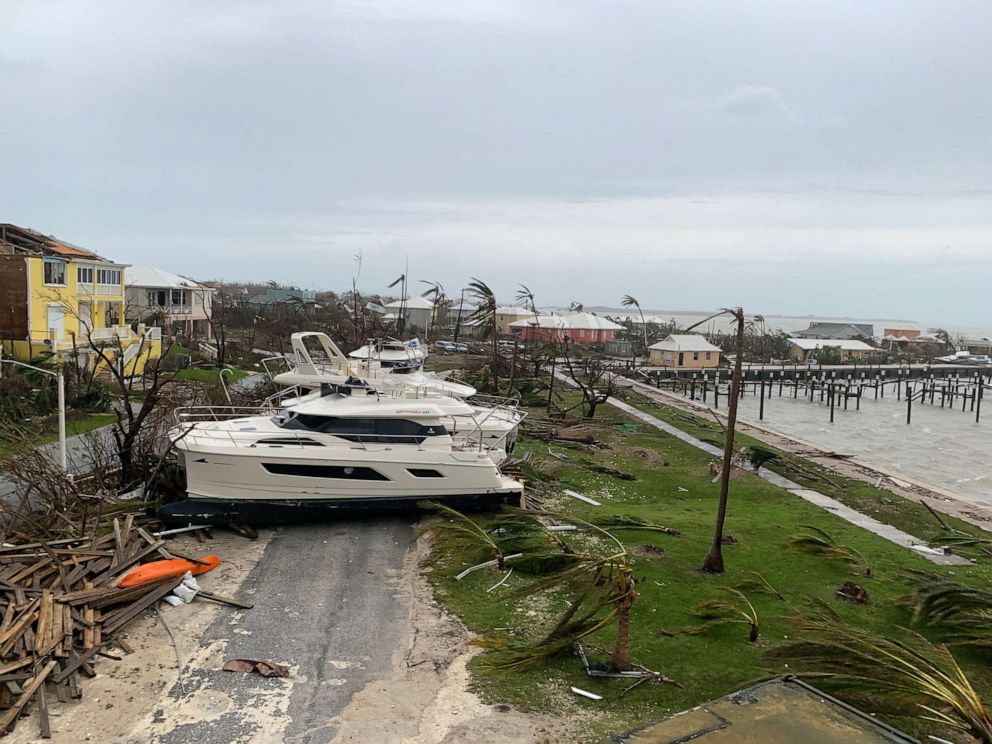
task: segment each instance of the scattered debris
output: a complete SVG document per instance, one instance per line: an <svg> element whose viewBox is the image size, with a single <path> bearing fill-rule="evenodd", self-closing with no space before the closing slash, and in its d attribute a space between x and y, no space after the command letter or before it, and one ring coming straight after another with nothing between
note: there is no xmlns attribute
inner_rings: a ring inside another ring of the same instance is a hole
<svg viewBox="0 0 992 744"><path fill-rule="evenodd" d="M559 525L547 525L546 528L549 532L564 532L577 531L577 526L568 524L563 524Z"/></svg>
<svg viewBox="0 0 992 744"><path fill-rule="evenodd" d="M590 692L576 687L571 685L571 691L576 694L587 698L591 700L598 701L603 699L602 696Z"/></svg>
<svg viewBox="0 0 992 744"><path fill-rule="evenodd" d="M867 590L861 586L851 581L846 581L836 592L836 596L840 599L847 601L853 604L863 605L868 603L869 599Z"/></svg>
<svg viewBox="0 0 992 744"><path fill-rule="evenodd" d="M920 553L928 555L945 555L945 550L942 548L934 548L921 544L911 545L911 549Z"/></svg>
<svg viewBox="0 0 992 744"><path fill-rule="evenodd" d="M510 576L513 572L512 566L498 583L487 589L487 593L490 593L506 582Z"/></svg>
<svg viewBox="0 0 992 744"><path fill-rule="evenodd" d="M649 545L643 545L636 549L637 554L662 557L665 555L665 550L659 546Z"/></svg>
<svg viewBox="0 0 992 744"><path fill-rule="evenodd" d="M208 572L220 564L220 559L215 555L207 555L194 561L183 558L173 558L150 562L134 568L121 577L116 586L123 588L133 587L155 582L169 578L180 578L188 573L194 576Z"/></svg>
<svg viewBox="0 0 992 744"><path fill-rule="evenodd" d="M678 492L682 492L687 493L689 492L689 489L679 486L677 489Z"/></svg>
<svg viewBox="0 0 992 744"><path fill-rule="evenodd" d="M587 468L593 472L608 475L615 478L626 481L636 481L637 477L632 474L621 471L615 468L598 465L591 465Z"/></svg>
<svg viewBox="0 0 992 744"><path fill-rule="evenodd" d="M289 676L289 667L276 663L259 660L245 659L233 659L224 663L222 667L223 671L247 673L256 673L264 677L285 677Z"/></svg>
<svg viewBox="0 0 992 744"><path fill-rule="evenodd" d="M738 543L737 539L731 535L721 535L721 544L726 545L734 545Z"/></svg>
<svg viewBox="0 0 992 744"><path fill-rule="evenodd" d="M488 567L497 565L499 561L495 559L469 567L454 577L455 579L460 581L469 574L477 570ZM522 557L523 553L517 553L511 555L505 556L504 561Z"/></svg>
<svg viewBox="0 0 992 744"><path fill-rule="evenodd" d="M573 498L577 499L593 506L601 506L601 503L575 491L570 489L563 489L563 493Z"/></svg>

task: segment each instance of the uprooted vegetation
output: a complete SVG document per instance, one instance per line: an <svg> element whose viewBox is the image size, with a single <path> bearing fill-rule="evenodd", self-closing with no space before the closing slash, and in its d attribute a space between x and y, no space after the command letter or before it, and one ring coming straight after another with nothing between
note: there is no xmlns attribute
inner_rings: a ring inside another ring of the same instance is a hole
<svg viewBox="0 0 992 744"><path fill-rule="evenodd" d="M578 553L593 552L603 547L584 523L596 523L622 543L629 557L636 597L629 613L630 660L679 684L636 686L602 676L589 676L570 643L561 642L534 667L515 668L511 676L486 673L501 657L488 652L474 663L477 686L489 700L510 702L526 710L566 713L580 709L596 710L595 736L660 718L739 689L755 679L796 668L798 663L764 653L798 639L793 613L810 613L808 596L826 604L841 620L874 636L890 637L914 623L911 597L920 597L914 571L926 571L969 589L962 594L977 602L985 598L978 590L992 578L991 559L975 549L976 565L947 569L844 521L753 476L747 456L741 459L731 486L727 530L735 539L725 545L726 574L708 577L697 570L712 537L717 494L708 466L711 457L674 438L643 425L635 427L615 409L603 406L589 429L595 445L523 438L514 454L535 506L555 513L552 534ZM517 569L482 568L455 581L454 576L485 559L485 554L449 544L449 537L439 533L429 575L439 598L483 638L493 637L493 628L518 649L532 651L535 645L562 640L559 621L582 593L565 581L531 592L541 578ZM953 615L947 623L921 610L914 628L930 640L934 665L947 662L938 644L984 617L978 606ZM992 681L985 672L988 651L977 640L954 647L954 659L980 699L992 698ZM953 721L922 721L919 709L878 704L877 711L893 724L916 734L930 733L957 741ZM937 543L951 534L920 506L924 518L904 527ZM607 625L583 636L582 647L611 649L616 641L616 625ZM838 595L854 574L867 603ZM569 693L572 685L605 697L599 704ZM483 514L471 517L484 529L496 529L498 518ZM875 488L875 494L909 510L914 504ZM947 526L972 536L974 528L948 516ZM790 543L803 536L812 540L796 553ZM597 507L566 494L566 489L599 502ZM843 680L833 679L831 690L844 697ZM762 458L761 467L776 468L778 458ZM618 480L610 471L632 474L635 480ZM562 568L548 567L550 577ZM861 701L854 689L849 699Z"/></svg>

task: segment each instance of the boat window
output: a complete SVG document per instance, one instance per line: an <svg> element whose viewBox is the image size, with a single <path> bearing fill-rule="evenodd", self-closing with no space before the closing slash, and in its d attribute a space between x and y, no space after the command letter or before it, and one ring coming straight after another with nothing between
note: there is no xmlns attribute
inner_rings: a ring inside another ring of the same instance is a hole
<svg viewBox="0 0 992 744"><path fill-rule="evenodd" d="M275 421L282 428L336 435L349 441L387 443L421 443L429 436L442 436L448 433L442 425L423 425L417 422L403 419L367 419L330 417L307 414L297 414L291 417Z"/></svg>
<svg viewBox="0 0 992 744"><path fill-rule="evenodd" d="M338 466L280 463L263 463L263 467L270 473L281 475L336 479L376 481L387 481L390 479L373 468L358 466Z"/></svg>
<svg viewBox="0 0 992 744"><path fill-rule="evenodd" d="M288 437L284 438L269 438L256 440L256 444L268 445L313 446L324 446L322 443L310 438L304 437Z"/></svg>
<svg viewBox="0 0 992 744"><path fill-rule="evenodd" d="M444 478L445 476L437 470L426 468L409 468L408 472L412 475L419 478Z"/></svg>

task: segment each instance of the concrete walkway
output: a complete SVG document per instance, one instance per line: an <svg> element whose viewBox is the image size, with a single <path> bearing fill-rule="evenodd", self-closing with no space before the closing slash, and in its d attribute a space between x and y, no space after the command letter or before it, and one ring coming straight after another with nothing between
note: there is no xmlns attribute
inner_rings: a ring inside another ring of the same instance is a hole
<svg viewBox="0 0 992 744"><path fill-rule="evenodd" d="M763 467L755 473L758 477L832 513L849 522L900 546L907 548L938 565L971 565L970 561L958 555L940 555L921 550L917 547L928 548L925 542L892 526L857 511L832 498L812 489L807 488ZM705 452L722 460L723 453L721 449L690 435L676 427L611 396L607 403L631 416ZM556 373L558 378L575 387L574 382L560 373Z"/></svg>
<svg viewBox="0 0 992 744"><path fill-rule="evenodd" d="M113 446L113 442L110 424L75 436L67 437L66 441L67 459L68 468L71 473L79 473L87 463L89 449L87 438L93 436L97 436L104 440L105 444ZM0 500L9 500L16 494L17 488L16 484L6 477L2 470L0 470ZM57 464L59 460L59 447L58 442L43 445L41 449Z"/></svg>

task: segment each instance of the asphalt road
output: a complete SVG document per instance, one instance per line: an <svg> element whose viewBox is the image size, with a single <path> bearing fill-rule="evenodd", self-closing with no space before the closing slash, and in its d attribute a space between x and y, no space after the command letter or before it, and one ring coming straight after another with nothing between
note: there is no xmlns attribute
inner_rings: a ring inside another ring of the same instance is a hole
<svg viewBox="0 0 992 744"><path fill-rule="evenodd" d="M271 660L290 665L292 679L267 679L254 674L222 672L219 663L184 670L185 696L174 686L169 697L175 700L191 695L208 700L225 699L231 702L219 715L206 715L194 723L177 726L152 739L159 744L227 744L231 742L278 741L313 744L331 741L336 732L331 721L348 703L352 695L370 681L384 676L391 667L393 655L404 641L407 619L405 588L398 582L414 533L411 517L393 517L281 528L239 590L237 596L255 603L233 627L228 613L222 613L201 637L202 646L224 641L223 660L238 658ZM169 702L167 697L155 719L167 723Z"/></svg>

